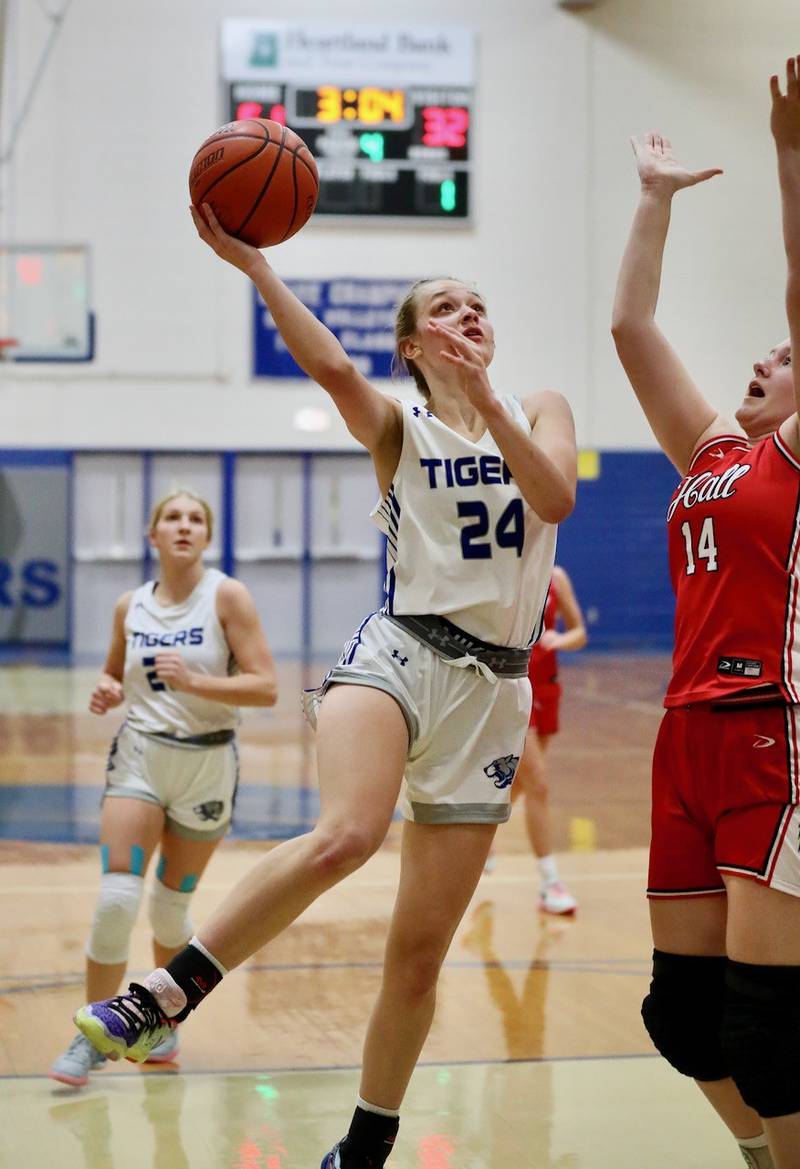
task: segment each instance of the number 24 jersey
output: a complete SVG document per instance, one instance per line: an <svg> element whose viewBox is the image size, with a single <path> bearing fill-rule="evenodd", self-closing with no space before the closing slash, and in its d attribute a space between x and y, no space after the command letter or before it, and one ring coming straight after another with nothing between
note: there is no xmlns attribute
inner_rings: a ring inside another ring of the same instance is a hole
<svg viewBox="0 0 800 1169"><path fill-rule="evenodd" d="M800 464L778 433L753 445L742 436L720 435L701 445L671 500L667 514L671 582L676 596L673 672L664 702L669 707L722 698L764 684L777 687L787 702L800 703L800 614L798 610L798 551L800 547Z"/></svg>
<svg viewBox="0 0 800 1169"><path fill-rule="evenodd" d="M425 408L403 403L403 444L399 462L390 491L371 514L387 539L387 614L434 614L446 617L471 635L496 645L524 647L540 637L544 606L554 561L557 527L542 520L524 500L488 428L476 443L454 431ZM514 422L529 435L532 429L519 400L509 396L499 398Z"/></svg>

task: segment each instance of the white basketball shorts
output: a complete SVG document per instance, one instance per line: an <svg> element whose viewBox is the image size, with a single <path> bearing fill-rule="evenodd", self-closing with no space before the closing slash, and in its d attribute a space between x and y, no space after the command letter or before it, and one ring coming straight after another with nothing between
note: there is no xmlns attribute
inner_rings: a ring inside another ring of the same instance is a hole
<svg viewBox="0 0 800 1169"><path fill-rule="evenodd" d="M403 712L409 733L409 748L401 809L405 817L418 823L501 823L509 818L511 784L525 741L531 703L531 687L527 677L486 677L473 666L452 664L380 612L363 623L319 688L304 693L304 710L315 727L317 712L327 690L335 684L364 685L385 691L395 699Z"/></svg>
<svg viewBox="0 0 800 1169"><path fill-rule="evenodd" d="M192 839L216 839L224 836L229 828L238 778L238 756L235 740L211 747L186 747L164 742L123 724L112 743L107 762L105 796L134 798L158 804L165 810L168 828L177 835Z"/></svg>

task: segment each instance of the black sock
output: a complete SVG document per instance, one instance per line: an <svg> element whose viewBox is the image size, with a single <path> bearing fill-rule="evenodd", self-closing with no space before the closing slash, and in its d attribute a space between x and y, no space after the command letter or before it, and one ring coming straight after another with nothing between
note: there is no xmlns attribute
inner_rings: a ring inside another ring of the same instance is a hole
<svg viewBox="0 0 800 1169"><path fill-rule="evenodd" d="M222 979L222 975L217 967L195 946L188 944L181 952L171 959L166 968L171 976L187 996L187 1005L175 1018L175 1022L183 1022L188 1016Z"/></svg>
<svg viewBox="0 0 800 1169"><path fill-rule="evenodd" d="M382 1169L393 1148L399 1125L399 1118L374 1113L357 1106L347 1135L340 1144L340 1153L343 1169Z"/></svg>

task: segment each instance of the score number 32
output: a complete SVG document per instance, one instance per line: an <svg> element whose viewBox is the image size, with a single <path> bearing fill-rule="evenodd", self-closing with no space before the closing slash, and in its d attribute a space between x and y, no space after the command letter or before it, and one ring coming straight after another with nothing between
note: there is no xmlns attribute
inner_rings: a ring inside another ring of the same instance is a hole
<svg viewBox="0 0 800 1169"><path fill-rule="evenodd" d="M706 568L708 572L714 572L718 570L717 553L718 553L712 516L706 516L703 521L695 552L690 522L686 521L681 525L681 532L684 537L687 561L686 575L693 575L696 571L700 560L706 560Z"/></svg>

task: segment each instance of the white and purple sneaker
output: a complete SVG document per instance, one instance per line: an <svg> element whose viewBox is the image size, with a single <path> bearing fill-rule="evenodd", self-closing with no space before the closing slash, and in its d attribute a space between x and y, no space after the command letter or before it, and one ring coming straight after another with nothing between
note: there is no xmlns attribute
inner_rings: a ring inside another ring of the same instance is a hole
<svg viewBox="0 0 800 1169"><path fill-rule="evenodd" d="M152 993L138 983L130 983L128 993L90 1004L79 1009L73 1018L77 1027L98 1052L113 1060L124 1058L134 1062L144 1062L155 1048L170 1037L174 1025L162 1011Z"/></svg>

